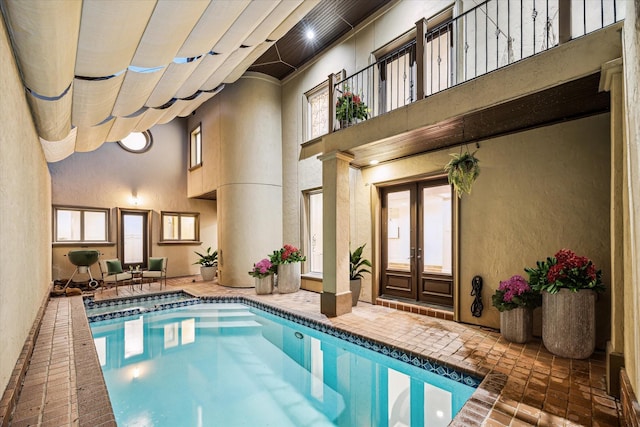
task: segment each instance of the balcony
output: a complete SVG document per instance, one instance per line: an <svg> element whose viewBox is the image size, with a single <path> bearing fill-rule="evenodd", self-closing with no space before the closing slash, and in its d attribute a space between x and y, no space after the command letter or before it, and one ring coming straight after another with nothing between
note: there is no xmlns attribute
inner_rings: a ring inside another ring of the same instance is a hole
<svg viewBox="0 0 640 427"><path fill-rule="evenodd" d="M624 11L619 1L601 1L594 7L585 8L587 1L511 1L489 0L427 31L427 21L419 21L414 32L419 36L362 70L339 81L330 78L329 121L331 133L303 145L301 159L332 150L349 151L355 156L354 166L365 166L373 158L383 161L497 136L521 130L608 111L609 95L598 91L601 64L620 56L621 45L619 32Z"/></svg>

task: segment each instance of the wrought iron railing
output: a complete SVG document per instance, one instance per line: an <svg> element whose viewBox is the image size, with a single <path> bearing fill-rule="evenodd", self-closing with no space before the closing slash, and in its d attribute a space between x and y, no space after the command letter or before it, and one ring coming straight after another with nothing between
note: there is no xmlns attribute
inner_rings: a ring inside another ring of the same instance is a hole
<svg viewBox="0 0 640 427"><path fill-rule="evenodd" d="M417 49L415 40L388 54L364 69L334 84L335 116L333 129L338 130L407 105L417 100L478 77L551 48L563 42L585 35L624 19L624 0L487 0L426 32L423 45ZM423 67L418 67L418 61L422 61Z"/></svg>

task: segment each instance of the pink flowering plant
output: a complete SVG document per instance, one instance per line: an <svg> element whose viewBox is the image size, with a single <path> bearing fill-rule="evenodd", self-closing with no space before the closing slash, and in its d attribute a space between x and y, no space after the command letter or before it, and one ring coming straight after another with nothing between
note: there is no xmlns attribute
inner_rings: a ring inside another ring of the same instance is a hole
<svg viewBox="0 0 640 427"><path fill-rule="evenodd" d="M306 260L306 256L304 256L300 250L294 246L289 244L285 244L282 248L273 252L269 257L270 262L276 266L280 264L285 264L289 263L302 262Z"/></svg>
<svg viewBox="0 0 640 427"><path fill-rule="evenodd" d="M253 269L248 273L252 276L258 278L263 278L268 276L274 273L274 266L270 260L265 258L257 263L255 263Z"/></svg>
<svg viewBox="0 0 640 427"><path fill-rule="evenodd" d="M501 281L499 286L492 298L493 305L501 312L511 310L519 307L534 308L541 305L541 295L536 291L532 289L524 277L519 275L515 275L507 280Z"/></svg>
<svg viewBox="0 0 640 427"><path fill-rule="evenodd" d="M538 291L546 291L552 294L557 293L560 289L565 288L569 289L574 292L583 289L590 289L599 293L604 291L605 289L601 279L603 273L596 268L592 261L586 257L577 255L572 251L568 249L561 249L553 257L549 257L544 261L538 261L535 268L524 268L529 275L529 282L532 288Z"/></svg>

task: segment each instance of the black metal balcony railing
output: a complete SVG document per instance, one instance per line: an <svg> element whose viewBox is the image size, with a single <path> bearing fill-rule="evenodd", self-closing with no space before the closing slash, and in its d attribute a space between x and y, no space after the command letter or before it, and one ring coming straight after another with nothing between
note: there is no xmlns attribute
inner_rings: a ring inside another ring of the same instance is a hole
<svg viewBox="0 0 640 427"><path fill-rule="evenodd" d="M624 0L487 0L426 32L423 43L410 42L362 70L334 84L335 117L333 130L341 129L401 107L433 94L483 75L551 48L563 42L585 35L621 20L624 16Z"/></svg>

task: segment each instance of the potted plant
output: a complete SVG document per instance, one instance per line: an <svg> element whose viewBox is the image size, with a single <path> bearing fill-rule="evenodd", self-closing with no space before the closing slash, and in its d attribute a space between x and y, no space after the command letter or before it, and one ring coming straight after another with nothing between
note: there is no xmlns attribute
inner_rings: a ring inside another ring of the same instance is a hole
<svg viewBox="0 0 640 427"><path fill-rule="evenodd" d="M260 295L263 294L271 294L273 291L274 283L273 279L274 271L274 266L269 259L265 258L255 264L249 274L255 278L255 285L256 293Z"/></svg>
<svg viewBox="0 0 640 427"><path fill-rule="evenodd" d="M203 281L211 281L215 276L217 271L218 259L218 250L211 252L211 247L209 247L205 254L199 253L201 252L193 251L201 258L193 264L200 264L200 270Z"/></svg>
<svg viewBox="0 0 640 427"><path fill-rule="evenodd" d="M504 338L511 342L520 343L525 343L531 340L532 336L533 319L532 310L541 305L541 296L539 292L533 290L523 276L515 275L505 281L501 281L499 286L492 298L493 306L497 308L500 312L500 331Z"/></svg>
<svg viewBox="0 0 640 427"><path fill-rule="evenodd" d="M354 123L358 120L367 120L369 112L367 105L363 101L361 96L353 93L348 86L345 86L342 95L337 98L336 105L336 120L340 123L341 128L346 127L350 124Z"/></svg>
<svg viewBox="0 0 640 427"><path fill-rule="evenodd" d="M479 175L480 171L479 164L479 160L475 157L475 153L470 153L468 151L458 154L451 154L452 158L444 169L448 174L448 178L449 184L453 185L457 195L460 199L462 197L463 191L470 195L472 186Z"/></svg>
<svg viewBox="0 0 640 427"><path fill-rule="evenodd" d="M279 293L290 293L298 291L301 283L300 268L300 263L306 260L306 258L299 249L294 246L286 243L282 248L273 252L269 257L270 262L276 266L278 278L277 285Z"/></svg>
<svg viewBox="0 0 640 427"><path fill-rule="evenodd" d="M352 306L356 306L361 292L361 280L364 273L372 273L364 267L372 268L371 262L363 257L362 255L365 243L354 251L350 253L350 288L352 296Z"/></svg>
<svg viewBox="0 0 640 427"><path fill-rule="evenodd" d="M552 353L562 357L581 359L588 358L593 352L595 348L595 308L596 294L604 291L604 286L601 279L602 271L597 269L591 260L586 257L576 255L572 250L562 249L552 257L548 257L545 261L538 261L536 267L524 269L529 275L529 283L533 289L542 293L542 337L545 347Z"/></svg>

